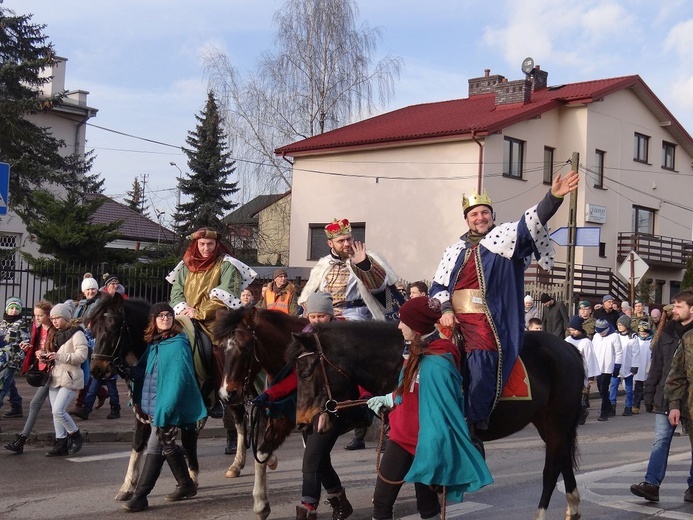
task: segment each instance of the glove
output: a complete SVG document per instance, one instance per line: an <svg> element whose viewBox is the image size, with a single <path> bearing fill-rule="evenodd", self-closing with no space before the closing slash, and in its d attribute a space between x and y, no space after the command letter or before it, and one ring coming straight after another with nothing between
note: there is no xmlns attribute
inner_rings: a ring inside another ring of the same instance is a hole
<svg viewBox="0 0 693 520"><path fill-rule="evenodd" d="M615 364L614 367L613 374L612 372L612 377L616 378L620 376L619 375L621 368L621 364Z"/></svg>
<svg viewBox="0 0 693 520"><path fill-rule="evenodd" d="M377 396L370 398L367 402L367 406L377 415L379 414L382 407L384 406L390 408L394 408L394 401L392 393L381 396Z"/></svg>
<svg viewBox="0 0 693 520"><path fill-rule="evenodd" d="M270 400L270 399L269 395L265 392L263 392L257 397L252 401L252 405L259 408L265 408Z"/></svg>
<svg viewBox="0 0 693 520"><path fill-rule="evenodd" d="M632 367L631 370L631 374L636 375L638 372L638 367Z"/></svg>

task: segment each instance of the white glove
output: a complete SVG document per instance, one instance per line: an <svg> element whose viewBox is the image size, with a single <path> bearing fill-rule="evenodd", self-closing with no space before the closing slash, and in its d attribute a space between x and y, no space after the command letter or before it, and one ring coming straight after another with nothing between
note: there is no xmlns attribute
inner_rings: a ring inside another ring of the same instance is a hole
<svg viewBox="0 0 693 520"><path fill-rule="evenodd" d="M394 401L392 393L381 396L377 396L370 398L367 402L367 406L377 415L379 414L382 407L385 406L389 408L394 408Z"/></svg>

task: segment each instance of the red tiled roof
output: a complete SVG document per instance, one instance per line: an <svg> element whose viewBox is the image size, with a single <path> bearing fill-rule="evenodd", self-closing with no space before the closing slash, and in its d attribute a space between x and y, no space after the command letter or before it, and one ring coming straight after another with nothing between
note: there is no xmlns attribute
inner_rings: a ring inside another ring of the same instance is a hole
<svg viewBox="0 0 693 520"><path fill-rule="evenodd" d="M293 156L308 152L331 151L352 147L372 146L426 140L468 136L474 133L481 136L497 132L508 126L526 120L563 105L594 102L607 95L627 88L640 87L642 95L655 104L691 139L638 75L632 75L549 87L532 93L531 103L495 106L495 94L481 94L462 99L414 105L380 115L278 148L275 154Z"/></svg>
<svg viewBox="0 0 693 520"><path fill-rule="evenodd" d="M92 217L91 221L95 224L105 224L120 220L124 221L119 230L122 239L145 242L174 242L177 236L171 231L130 208L130 207L104 196L105 201L96 211Z"/></svg>

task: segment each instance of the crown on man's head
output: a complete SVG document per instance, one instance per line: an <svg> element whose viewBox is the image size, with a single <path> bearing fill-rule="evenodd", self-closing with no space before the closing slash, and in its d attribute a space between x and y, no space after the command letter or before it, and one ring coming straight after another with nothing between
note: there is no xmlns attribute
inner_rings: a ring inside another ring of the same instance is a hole
<svg viewBox="0 0 693 520"><path fill-rule="evenodd" d="M351 226L349 220L345 219L333 219L330 223L325 226L325 233L328 239L332 239L337 236L351 234Z"/></svg>
<svg viewBox="0 0 693 520"><path fill-rule="evenodd" d="M492 203L491 199L488 194L485 188L482 194L478 194L476 190L473 191L469 197L465 194L463 194L462 203L463 211L465 215L472 208L478 205L485 205L492 209Z"/></svg>

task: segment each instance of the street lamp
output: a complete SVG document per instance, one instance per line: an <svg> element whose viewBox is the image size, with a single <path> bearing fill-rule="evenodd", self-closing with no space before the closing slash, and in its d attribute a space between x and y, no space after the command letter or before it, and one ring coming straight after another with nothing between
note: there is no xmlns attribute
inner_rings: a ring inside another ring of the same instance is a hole
<svg viewBox="0 0 693 520"><path fill-rule="evenodd" d="M179 171L178 182L177 199L177 203L176 207L178 211L180 206L181 192L181 184L182 172L175 162L171 161L170 165L175 167Z"/></svg>

